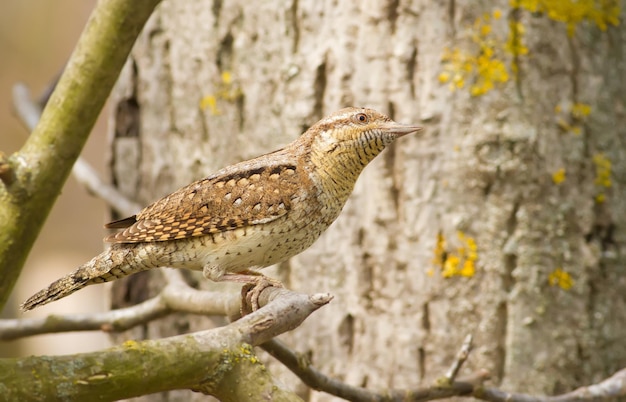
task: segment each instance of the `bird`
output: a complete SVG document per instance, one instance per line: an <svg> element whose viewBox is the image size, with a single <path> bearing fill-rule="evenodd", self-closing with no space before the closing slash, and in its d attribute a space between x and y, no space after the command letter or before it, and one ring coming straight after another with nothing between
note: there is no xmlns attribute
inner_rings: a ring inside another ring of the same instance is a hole
<svg viewBox="0 0 626 402"><path fill-rule="evenodd" d="M422 130L420 126L397 123L384 114L368 108L347 107L330 114L313 125L295 140L283 148L224 168L209 176L194 182L154 202L135 215L106 224L105 228L121 230L103 239L110 247L69 274L57 280L28 299L20 306L24 312L67 296L86 286L110 281L152 268L167 267L202 271L204 276L213 281L233 281L251 286L253 311L258 308L258 295L266 286L282 286L279 281L263 276L258 270L288 259L310 247L339 215L354 187L356 181L365 166L397 138Z"/></svg>

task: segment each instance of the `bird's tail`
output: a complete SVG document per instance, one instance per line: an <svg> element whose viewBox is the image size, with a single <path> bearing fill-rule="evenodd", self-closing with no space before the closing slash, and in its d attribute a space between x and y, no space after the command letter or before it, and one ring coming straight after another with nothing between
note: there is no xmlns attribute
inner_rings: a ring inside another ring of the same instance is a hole
<svg viewBox="0 0 626 402"><path fill-rule="evenodd" d="M27 311L67 296L76 291L81 289L89 284L89 280L90 278L84 275L85 271L84 264L72 273L55 281L46 288L42 289L27 300L20 306L23 311Z"/></svg>
<svg viewBox="0 0 626 402"><path fill-rule="evenodd" d="M112 253L110 248L78 268L73 272L55 281L46 288L41 290L24 302L21 306L22 311L27 311L65 297L91 284L107 282L148 268L150 267L131 267L128 263L129 259L124 258L125 251L132 252L132 250L118 250Z"/></svg>

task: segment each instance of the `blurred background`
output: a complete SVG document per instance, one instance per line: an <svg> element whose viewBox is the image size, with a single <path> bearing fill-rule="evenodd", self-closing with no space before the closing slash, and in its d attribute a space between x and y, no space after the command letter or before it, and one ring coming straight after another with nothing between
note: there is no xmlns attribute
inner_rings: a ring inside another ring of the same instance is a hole
<svg viewBox="0 0 626 402"><path fill-rule="evenodd" d="M61 70L72 50L96 1L90 0L3 0L0 4L0 151L10 155L21 148L29 132L15 115L12 103L12 87L17 82L24 82L30 89L33 96L36 100ZM88 194L85 189L70 176L32 250L9 302L1 314L3 318L30 318L46 316L53 313L84 312L103 311L108 304L106 285L92 286L65 299L24 314L17 308L25 299L51 282L71 271L103 250L102 238L105 234L102 226L107 217L107 209L103 202ZM97 332L37 336L18 341L0 342L0 358L33 354L64 354L96 350L109 344L107 335ZM106 155L106 109L91 135L83 154L84 158L103 174Z"/></svg>

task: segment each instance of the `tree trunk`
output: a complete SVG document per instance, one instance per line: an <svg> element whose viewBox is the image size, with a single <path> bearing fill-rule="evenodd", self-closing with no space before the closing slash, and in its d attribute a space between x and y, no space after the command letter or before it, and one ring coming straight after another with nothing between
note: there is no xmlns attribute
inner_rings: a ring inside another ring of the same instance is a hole
<svg viewBox="0 0 626 402"><path fill-rule="evenodd" d="M626 136L623 128L626 86L626 26L614 26L621 10L603 9L576 22L567 11L583 5L562 6L567 18L551 9L512 8L508 0L488 3L415 1L321 2L310 0L279 2L172 0L164 1L138 41L113 98L111 170L114 182L129 196L145 204L219 168L282 147L327 113L348 105L373 107L401 122L424 124L426 134L400 139L365 170L341 216L312 248L264 273L282 280L286 287L303 292L332 292L336 299L283 339L298 351L310 353L317 369L348 382L376 389L411 387L430 383L444 373L466 334L474 334L476 347L462 373L484 368L493 374L493 383L509 391L556 394L599 380L626 366L626 256L626 200L623 196L626 173ZM113 306L143 301L162 284L157 270L114 283ZM177 316L128 333L123 337L152 338L214 326L208 318ZM330 396L310 392L276 363L270 368L310 401L332 400ZM188 275L203 289L216 286L198 275ZM189 400L191 393L171 393L166 400Z"/></svg>

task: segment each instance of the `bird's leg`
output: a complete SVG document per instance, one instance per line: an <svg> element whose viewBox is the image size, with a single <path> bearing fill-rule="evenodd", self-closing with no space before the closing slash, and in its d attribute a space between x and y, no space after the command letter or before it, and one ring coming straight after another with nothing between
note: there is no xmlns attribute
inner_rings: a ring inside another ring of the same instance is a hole
<svg viewBox="0 0 626 402"><path fill-rule="evenodd" d="M250 270L245 270L234 273L228 272L219 278L218 281L226 281L244 283L241 291L242 297L242 316L248 313L255 311L259 309L258 299L262 291L269 287L277 287L282 288L283 286L281 282L263 275L258 272Z"/></svg>

